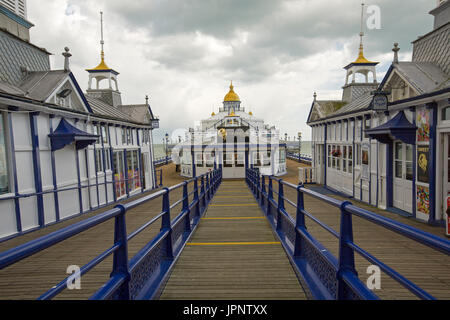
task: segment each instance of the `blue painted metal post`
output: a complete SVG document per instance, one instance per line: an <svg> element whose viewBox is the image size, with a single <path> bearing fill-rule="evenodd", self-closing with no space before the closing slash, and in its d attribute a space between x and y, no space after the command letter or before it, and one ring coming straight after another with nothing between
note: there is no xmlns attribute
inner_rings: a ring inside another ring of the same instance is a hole
<svg viewBox="0 0 450 320"><path fill-rule="evenodd" d="M339 268L337 274L337 278L338 282L337 287L337 300L344 300L351 299L351 292L343 279L343 273L353 273L357 278L357 273L355 268L354 251L348 244L353 242L352 215L345 210L346 205L351 205L350 201L345 201L340 205L341 213L340 240L339 245Z"/></svg>
<svg viewBox="0 0 450 320"><path fill-rule="evenodd" d="M297 230L298 229L302 229L300 230L306 231L305 217L304 210L304 195L302 191L300 190L305 187L303 186L305 185L301 184L297 187L297 200L296 223L296 237L294 247L294 256L300 258L304 257L304 254L302 246L302 238Z"/></svg>
<svg viewBox="0 0 450 320"><path fill-rule="evenodd" d="M130 300L129 283L130 277L128 259L128 246L127 242L126 219L126 208L122 205L117 205L116 208L120 208L121 212L115 219L114 244L120 244L119 249L114 253L113 262L113 270L110 277L121 275L125 275L125 280L118 291L114 297L114 299L123 300Z"/></svg>
<svg viewBox="0 0 450 320"><path fill-rule="evenodd" d="M196 203L195 215L198 217L200 217L200 205L198 189L198 179L199 178L195 177L194 182L194 194L193 199L194 203Z"/></svg>
<svg viewBox="0 0 450 320"><path fill-rule="evenodd" d="M269 180L268 193L267 205L266 212L267 216L270 216L271 214L271 201L273 198L273 186L272 177L269 176Z"/></svg>
<svg viewBox="0 0 450 320"><path fill-rule="evenodd" d="M277 226L277 230L281 230L282 226L282 221L281 217L285 209L284 202L284 189L281 178L278 182L278 209Z"/></svg>
<svg viewBox="0 0 450 320"><path fill-rule="evenodd" d="M206 193L205 197L206 199L206 203L208 203L209 202L211 198L210 197L210 192L209 188L210 184L210 176L208 173L205 178L206 180L206 191L205 189Z"/></svg>
<svg viewBox="0 0 450 320"><path fill-rule="evenodd" d="M166 238L166 257L170 259L173 259L173 255L172 236L172 232L170 214L170 206L169 195L170 191L168 188L164 188L165 192L163 196L162 210L164 213L162 217L162 224L161 231L166 230L170 231L169 232Z"/></svg>
<svg viewBox="0 0 450 320"><path fill-rule="evenodd" d="M257 202L260 198L260 193L259 189L260 183L260 176L255 174L255 189Z"/></svg>
<svg viewBox="0 0 450 320"><path fill-rule="evenodd" d="M37 195L36 196L37 203L38 223L41 228L45 225L44 210L44 204L42 192L43 190L41 169L40 152L38 132L38 128L37 117L39 114L39 112L34 112L29 114L31 134L32 148L33 167L34 179L34 184Z"/></svg>
<svg viewBox="0 0 450 320"><path fill-rule="evenodd" d="M190 232L191 230L191 220L189 207L188 190L188 182L184 182L183 189L183 207L182 211L185 212L187 212L185 220L186 222L185 226L185 230L186 232Z"/></svg>
<svg viewBox="0 0 450 320"><path fill-rule="evenodd" d="M264 174L261 178L262 179L261 186L261 192L260 203L261 207L264 207L264 199L266 195L265 178Z"/></svg>
<svg viewBox="0 0 450 320"><path fill-rule="evenodd" d="M205 181L204 181L205 179L203 175L201 178L201 187L200 196L203 208L206 208L205 190Z"/></svg>

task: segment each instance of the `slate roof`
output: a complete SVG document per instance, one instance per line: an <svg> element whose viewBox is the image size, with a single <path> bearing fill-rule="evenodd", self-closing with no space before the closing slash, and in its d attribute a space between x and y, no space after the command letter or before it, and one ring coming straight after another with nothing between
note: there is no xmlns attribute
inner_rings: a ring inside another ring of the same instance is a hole
<svg viewBox="0 0 450 320"><path fill-rule="evenodd" d="M49 54L46 50L33 45L19 38L3 29L0 29L0 55L0 81L8 83L12 85L17 85L22 81L23 75L20 67L25 67L30 71L46 71L50 70Z"/></svg>
<svg viewBox="0 0 450 320"><path fill-rule="evenodd" d="M68 78L69 72L65 72L64 70L57 70L53 71L31 72L23 81L18 84L18 86L25 94L25 96L39 101L45 101L49 98L51 94L60 84Z"/></svg>
<svg viewBox="0 0 450 320"><path fill-rule="evenodd" d="M412 62L434 62L445 74L450 74L450 52L449 48L450 38L450 21L448 23L437 29L427 34L413 42L414 43Z"/></svg>
<svg viewBox="0 0 450 320"><path fill-rule="evenodd" d="M410 84L416 89L419 94L423 94L432 92L447 87L450 79L449 75L445 74L441 68L435 64L430 62L399 62L398 64L394 64L394 69Z"/></svg>

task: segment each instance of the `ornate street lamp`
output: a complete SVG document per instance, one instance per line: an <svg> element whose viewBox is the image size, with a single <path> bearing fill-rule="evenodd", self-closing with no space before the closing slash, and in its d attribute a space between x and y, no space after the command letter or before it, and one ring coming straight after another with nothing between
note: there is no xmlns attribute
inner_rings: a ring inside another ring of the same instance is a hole
<svg viewBox="0 0 450 320"><path fill-rule="evenodd" d="M302 137L302 133L300 132L298 132L299 148L299 160L301 156L301 151Z"/></svg>

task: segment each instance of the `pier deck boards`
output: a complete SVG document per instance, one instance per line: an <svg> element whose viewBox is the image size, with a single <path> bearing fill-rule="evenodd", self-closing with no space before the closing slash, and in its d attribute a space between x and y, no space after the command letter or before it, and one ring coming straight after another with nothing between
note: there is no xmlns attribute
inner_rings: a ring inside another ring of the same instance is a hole
<svg viewBox="0 0 450 320"><path fill-rule="evenodd" d="M216 299L220 300L237 299L241 300L262 299L306 299L304 292L294 272L284 251L246 184L242 181L224 181L210 205L205 216L178 260L160 299Z"/></svg>

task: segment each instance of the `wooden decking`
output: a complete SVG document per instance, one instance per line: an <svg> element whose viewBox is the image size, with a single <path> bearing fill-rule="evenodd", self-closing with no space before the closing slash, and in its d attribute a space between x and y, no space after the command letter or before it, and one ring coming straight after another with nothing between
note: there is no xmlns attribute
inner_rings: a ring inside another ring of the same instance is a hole
<svg viewBox="0 0 450 320"><path fill-rule="evenodd" d="M210 205L204 218L200 223L195 233L181 255L175 266L163 293L160 299L210 299L221 300L236 299L241 300L262 299L266 300L281 299L306 299L305 295L284 251L246 184L242 181L224 181Z"/></svg>

